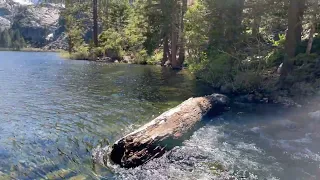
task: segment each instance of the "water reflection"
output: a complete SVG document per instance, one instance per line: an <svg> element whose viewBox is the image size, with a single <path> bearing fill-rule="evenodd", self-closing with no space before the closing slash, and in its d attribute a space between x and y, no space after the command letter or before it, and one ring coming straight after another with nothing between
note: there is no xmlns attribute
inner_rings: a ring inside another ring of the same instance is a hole
<svg viewBox="0 0 320 180"><path fill-rule="evenodd" d="M63 179L84 174L86 178L113 177L112 172L102 168L97 172L93 171L93 166L91 160L91 150L103 139L112 142L125 133L130 131L137 126L149 120L152 116L158 114L168 108L176 105L188 97L199 94L193 77L185 72L176 72L152 66L144 66L104 64L82 61L70 61L59 59L56 54L48 53L23 53L1 52L1 57L5 57L0 63L1 70L0 75L1 93L0 112L1 116L0 123L1 130L0 137L0 172L8 175L12 178L27 179L58 176Z"/></svg>
<svg viewBox="0 0 320 180"><path fill-rule="evenodd" d="M181 146L175 148L164 156L138 168L129 170L117 168L115 172L92 163L91 156L92 149L101 143L113 142L120 137L148 121L154 116L178 104L189 97L208 94L213 91L194 79L192 75L184 71L178 72L159 67L113 64L103 64L91 62L62 60L55 53L36 53L0 52L0 122L0 179L70 179L128 179L132 180L141 179L319 179L320 147L319 118L308 116L308 112L320 110L319 99L313 99L312 105L291 111L274 106L247 105L243 108L235 107L229 112L220 117L212 119L202 128L195 132L192 137Z"/></svg>

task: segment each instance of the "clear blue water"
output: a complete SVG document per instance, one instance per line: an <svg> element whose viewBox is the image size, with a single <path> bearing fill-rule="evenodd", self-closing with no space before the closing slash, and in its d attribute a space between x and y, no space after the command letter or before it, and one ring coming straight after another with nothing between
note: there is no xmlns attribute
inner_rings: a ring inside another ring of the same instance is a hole
<svg viewBox="0 0 320 180"><path fill-rule="evenodd" d="M229 112L220 117L216 117L207 122L205 126L195 132L193 136L180 147L177 147L163 156L135 169L120 169L110 170L94 164L91 159L92 149L102 142L113 142L123 135L133 130L168 109L175 106L191 96L198 96L210 93L205 86L195 80L192 75L184 71L179 73L153 66L142 66L119 64L105 64L83 61L72 61L62 59L55 53L0 52L0 179L118 179L289 179L320 179L320 118L310 118L307 113L320 109L318 101L315 97L312 104L294 111L269 105L249 105L244 108L235 107Z"/></svg>

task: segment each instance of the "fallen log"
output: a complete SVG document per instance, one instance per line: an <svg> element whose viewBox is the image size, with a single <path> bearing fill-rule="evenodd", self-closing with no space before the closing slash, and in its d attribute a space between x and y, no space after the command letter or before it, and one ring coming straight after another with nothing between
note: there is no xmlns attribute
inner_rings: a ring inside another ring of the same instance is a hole
<svg viewBox="0 0 320 180"><path fill-rule="evenodd" d="M188 99L178 106L165 112L150 122L133 132L127 135L114 143L107 153L103 155L103 161L106 166L110 160L114 163L126 168L130 168L139 166L154 158L160 157L162 155L168 150L174 147L173 146L182 141L186 134L190 133L206 114L216 115L225 111L226 107L228 106L229 100L226 96L218 94L214 94L209 96Z"/></svg>

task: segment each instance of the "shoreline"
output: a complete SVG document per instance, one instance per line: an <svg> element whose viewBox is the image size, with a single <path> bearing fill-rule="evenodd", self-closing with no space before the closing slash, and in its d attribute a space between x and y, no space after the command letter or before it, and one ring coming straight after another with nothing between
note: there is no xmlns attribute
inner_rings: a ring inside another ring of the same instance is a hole
<svg viewBox="0 0 320 180"><path fill-rule="evenodd" d="M62 51L60 50L44 50L40 48L23 48L19 50L12 49L8 48L0 48L0 51L4 51L19 52L57 52L57 53Z"/></svg>
<svg viewBox="0 0 320 180"><path fill-rule="evenodd" d="M310 98L320 93L320 88L316 88L314 94L289 94L286 90L276 89L271 92L266 89L256 89L249 92L237 91L233 91L229 89L221 88L217 88L205 82L204 83L208 85L212 91L212 92L224 94L225 95L232 99L234 103L246 105L244 104L276 104L281 105L288 108L295 108L303 106L309 102ZM24 48L20 50L15 50L4 48L0 48L0 51L23 52L54 52L59 53L59 57L68 60L78 60L94 62L101 63L109 64L138 65L144 66L148 65L162 67L157 64L144 64L134 63L131 61L119 60L113 61L102 59L93 60L87 59L73 59L66 56L67 52L60 50L53 50L49 51L38 48ZM273 81L277 81L275 77L271 79L265 80L265 83ZM188 67L183 67L182 69L192 73ZM169 67L163 66L164 69ZM272 77L272 75L269 76Z"/></svg>

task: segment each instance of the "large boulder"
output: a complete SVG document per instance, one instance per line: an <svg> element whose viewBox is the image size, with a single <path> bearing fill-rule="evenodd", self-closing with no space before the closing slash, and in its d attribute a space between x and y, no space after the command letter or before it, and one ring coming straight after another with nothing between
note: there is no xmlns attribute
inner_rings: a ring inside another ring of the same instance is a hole
<svg viewBox="0 0 320 180"><path fill-rule="evenodd" d="M0 17L10 18L11 17L14 15L17 8L18 7L21 5L17 3L12 0L0 0Z"/></svg>
<svg viewBox="0 0 320 180"><path fill-rule="evenodd" d="M315 120L320 121L320 109L319 111L311 112L308 114L310 118L314 119Z"/></svg>
<svg viewBox="0 0 320 180"><path fill-rule="evenodd" d="M16 11L19 6L20 5L11 0L0 0L0 31L3 31L5 29L9 29L11 27L13 16L15 15Z"/></svg>
<svg viewBox="0 0 320 180"><path fill-rule="evenodd" d="M51 51L58 50L67 50L68 48L68 46L67 37L65 33L62 33L62 34L58 36L58 37L48 44L43 47L43 50Z"/></svg>
<svg viewBox="0 0 320 180"><path fill-rule="evenodd" d="M2 31L6 29L9 29L11 25L11 22L9 20L5 18L0 16L0 31Z"/></svg>
<svg viewBox="0 0 320 180"><path fill-rule="evenodd" d="M29 44L34 47L42 47L47 44L53 41L58 39L64 30L59 30L61 26L59 24L60 12L64 5L58 4L53 4L49 3L41 4L35 5L37 4L32 3L32 0L0 0L0 31L11 28L17 30L19 30L22 35Z"/></svg>
<svg viewBox="0 0 320 180"><path fill-rule="evenodd" d="M36 6L32 5L28 6L20 6L18 12L13 19L13 28L18 29L27 42L31 44L36 47L41 47L48 43L49 39L48 40L48 35L53 34L58 27L58 25L60 14L60 7L50 4Z"/></svg>

